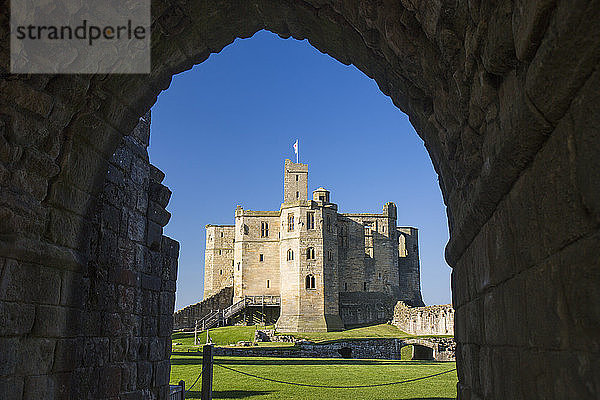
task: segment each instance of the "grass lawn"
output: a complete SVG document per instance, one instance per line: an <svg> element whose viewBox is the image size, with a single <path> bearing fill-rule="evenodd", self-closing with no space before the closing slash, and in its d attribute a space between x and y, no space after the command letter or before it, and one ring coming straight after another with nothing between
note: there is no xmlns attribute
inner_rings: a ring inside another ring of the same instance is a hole
<svg viewBox="0 0 600 400"><path fill-rule="evenodd" d="M378 360L362 360L252 357L215 357L215 362L245 372L274 379L311 384L345 386L391 382L412 379L449 370L455 368L455 363L445 362ZM213 399L242 399L258 400L295 399L299 400L318 399L354 400L359 399L412 399L443 400L456 398L456 371L447 374L420 381L396 385L371 388L351 389L330 389L293 386L266 381L242 375L214 365ZM175 384L181 379L185 380L188 388L193 383L201 369L202 353L173 352L171 359L171 383ZM200 399L200 380L187 395L186 399Z"/></svg>
<svg viewBox="0 0 600 400"><path fill-rule="evenodd" d="M371 326L351 329L339 332L299 333L285 333L296 337L309 340L316 342L320 342L349 339L372 338L401 338L412 337L394 326L386 324L380 324ZM218 328L210 329L210 335L213 343L217 345L227 345L234 344L239 341L253 341L255 330L260 326L228 326ZM186 347L193 346L193 333L174 333L172 337L174 343L182 343L174 348L178 350L185 350ZM203 332L198 335L200 345L206 343L206 332ZM288 345L283 343L265 343L264 345L272 346L275 345Z"/></svg>
<svg viewBox="0 0 600 400"><path fill-rule="evenodd" d="M379 324L365 327L355 328L337 332L298 333L289 333L289 335L317 342L347 339L372 338L400 338L413 337L394 326L387 324Z"/></svg>

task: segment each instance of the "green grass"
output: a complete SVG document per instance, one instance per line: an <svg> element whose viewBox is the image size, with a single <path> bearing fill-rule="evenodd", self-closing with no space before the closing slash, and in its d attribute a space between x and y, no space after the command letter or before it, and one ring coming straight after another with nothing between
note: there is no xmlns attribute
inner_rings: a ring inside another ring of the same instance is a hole
<svg viewBox="0 0 600 400"><path fill-rule="evenodd" d="M209 330L211 339L214 344L221 346L233 344L237 343L239 341L253 341L256 328L255 326L229 326L227 327L223 327L211 329ZM172 343L181 343L181 345L172 346L174 350L185 350L188 348L193 346L194 340L194 333L189 333L177 332L172 334ZM206 343L206 332L198 333L198 340L201 346Z"/></svg>
<svg viewBox="0 0 600 400"><path fill-rule="evenodd" d="M380 324L371 326L356 328L338 332L299 333L290 333L290 335L316 342L331 341L349 339L374 338L400 338L413 337L394 326L387 324Z"/></svg>
<svg viewBox="0 0 600 400"><path fill-rule="evenodd" d="M446 371L455 367L455 363L446 363L422 361L322 359L299 358L235 357L215 357L215 363L222 364L235 369L257 375L287 381L312 384L345 386L391 382L417 378ZM446 400L455 398L457 378L455 371L447 374L416 382L371 388L351 389L330 389L293 386L266 381L238 374L214 365L213 399L238 399L261 400L293 399L300 400L332 398L338 400L371 399L375 400L410 399ZM198 353L174 352L171 358L171 385L183 379L188 389L201 370L202 354ZM186 399L200 399L200 380L187 395Z"/></svg>

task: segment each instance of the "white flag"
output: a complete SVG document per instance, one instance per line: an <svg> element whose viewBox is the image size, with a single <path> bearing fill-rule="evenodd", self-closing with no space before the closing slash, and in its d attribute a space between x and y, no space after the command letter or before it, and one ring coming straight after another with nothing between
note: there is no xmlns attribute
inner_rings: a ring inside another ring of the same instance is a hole
<svg viewBox="0 0 600 400"><path fill-rule="evenodd" d="M298 164L298 158L299 154L298 147L298 141L297 139L293 146L294 151L296 155L296 158Z"/></svg>

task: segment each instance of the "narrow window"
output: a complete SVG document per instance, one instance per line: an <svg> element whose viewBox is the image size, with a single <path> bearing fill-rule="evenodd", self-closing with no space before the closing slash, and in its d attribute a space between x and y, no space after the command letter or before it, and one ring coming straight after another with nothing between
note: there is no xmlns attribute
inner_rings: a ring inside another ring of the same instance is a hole
<svg viewBox="0 0 600 400"><path fill-rule="evenodd" d="M327 216L326 221L327 231L330 232L331 230L331 220L330 216Z"/></svg>
<svg viewBox="0 0 600 400"><path fill-rule="evenodd" d="M328 254L328 261L333 261L333 253L330 249L327 254Z"/></svg>
<svg viewBox="0 0 600 400"><path fill-rule="evenodd" d="M314 276L312 275L307 275L305 279L305 287L307 290L310 289L315 289L316 287L316 281Z"/></svg>
<svg viewBox="0 0 600 400"><path fill-rule="evenodd" d="M268 222L261 222L261 237L268 237L269 235L269 229Z"/></svg>
<svg viewBox="0 0 600 400"><path fill-rule="evenodd" d="M270 280L266 280L266 288L270 288Z"/></svg>
<svg viewBox="0 0 600 400"><path fill-rule="evenodd" d="M381 273L378 273L378 278L381 279Z"/></svg>
<svg viewBox="0 0 600 400"><path fill-rule="evenodd" d="M223 270L222 269L219 271L220 273L221 276L223 274Z"/></svg>
<svg viewBox="0 0 600 400"><path fill-rule="evenodd" d="M231 261L231 266L234 266L234 260Z"/></svg>
<svg viewBox="0 0 600 400"><path fill-rule="evenodd" d="M240 271L240 262L238 262L237 266L237 270Z"/></svg>
<svg viewBox="0 0 600 400"><path fill-rule="evenodd" d="M264 256L265 255L261 254L259 256L259 261L262 262L264 261Z"/></svg>
<svg viewBox="0 0 600 400"><path fill-rule="evenodd" d="M306 253L307 259L312 260L316 259L315 258L315 249L313 247L309 247L308 249L307 247L307 251Z"/></svg>
<svg viewBox="0 0 600 400"><path fill-rule="evenodd" d="M299 175L295 175L295 180L298 181L299 181Z"/></svg>
<svg viewBox="0 0 600 400"><path fill-rule="evenodd" d="M366 291L367 289L367 282L364 282L363 285L363 290Z"/></svg>
<svg viewBox="0 0 600 400"><path fill-rule="evenodd" d="M218 250L218 254L221 255L222 255L222 250Z"/></svg>
<svg viewBox="0 0 600 400"><path fill-rule="evenodd" d="M288 231L293 231L294 229L294 216L293 214L289 214L288 217Z"/></svg>
<svg viewBox="0 0 600 400"><path fill-rule="evenodd" d="M292 249L288 249L287 256L287 260L290 261L294 259L293 249L292 251Z"/></svg>
<svg viewBox="0 0 600 400"><path fill-rule="evenodd" d="M224 233L222 231L220 235L222 237L224 237Z"/></svg>
<svg viewBox="0 0 600 400"><path fill-rule="evenodd" d="M296 191L296 199L299 199L299 191Z"/></svg>
<svg viewBox="0 0 600 400"><path fill-rule="evenodd" d="M307 229L314 229L314 222L315 216L314 212L307 212Z"/></svg>
<svg viewBox="0 0 600 400"><path fill-rule="evenodd" d="M348 282L344 283L344 290L347 291L348 291L348 283L346 283Z"/></svg>

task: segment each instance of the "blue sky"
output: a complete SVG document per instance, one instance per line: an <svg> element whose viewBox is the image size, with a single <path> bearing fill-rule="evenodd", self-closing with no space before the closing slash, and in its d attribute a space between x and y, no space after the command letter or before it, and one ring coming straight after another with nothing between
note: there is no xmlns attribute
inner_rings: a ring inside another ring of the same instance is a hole
<svg viewBox="0 0 600 400"><path fill-rule="evenodd" d="M331 191L331 201L338 204L340 212L380 212L385 202L392 201L398 205L398 225L419 227L422 289L425 304L450 303L450 269L443 259L444 247L448 239L446 216L436 174L422 142L404 114L378 89L376 83L353 66L346 66L313 48L307 41L285 40L263 30L250 39L238 40L193 69L175 76L169 89L161 93L152 110L151 142L149 150L151 162L167 174L164 182L173 192L168 208L172 217L164 232L181 243L177 286L176 309L202 300L206 224L232 224L236 205L255 210L278 210L283 196L283 162L294 157L292 146L297 138L300 145L300 161L309 164L309 193L321 185Z"/></svg>

